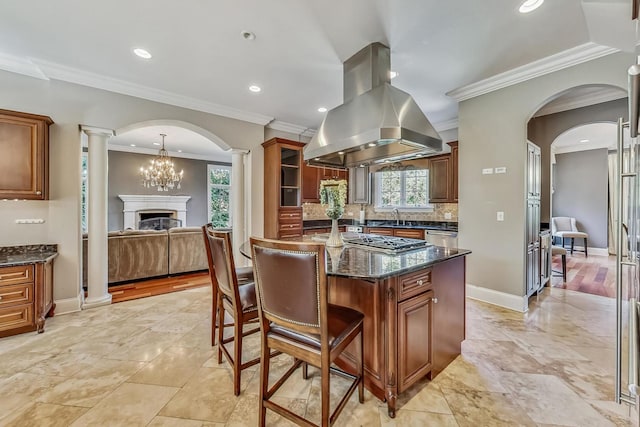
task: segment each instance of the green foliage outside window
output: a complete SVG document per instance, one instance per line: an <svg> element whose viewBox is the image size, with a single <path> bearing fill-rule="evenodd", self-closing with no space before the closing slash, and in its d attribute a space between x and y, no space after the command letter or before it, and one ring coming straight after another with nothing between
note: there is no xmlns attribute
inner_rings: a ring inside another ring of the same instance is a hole
<svg viewBox="0 0 640 427"><path fill-rule="evenodd" d="M214 166L210 166L209 171L209 186L210 205L209 207L210 215L209 219L214 228L227 228L231 226L230 219L230 196L231 170L227 168L214 168Z"/></svg>
<svg viewBox="0 0 640 427"><path fill-rule="evenodd" d="M398 170L377 172L377 183L379 187L379 193L378 207L404 208L424 208L429 206L428 199L428 169L415 169L413 170Z"/></svg>

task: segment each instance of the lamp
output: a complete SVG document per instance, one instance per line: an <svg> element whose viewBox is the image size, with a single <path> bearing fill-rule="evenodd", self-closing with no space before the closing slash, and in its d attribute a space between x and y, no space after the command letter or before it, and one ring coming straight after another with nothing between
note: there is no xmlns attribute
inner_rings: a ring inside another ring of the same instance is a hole
<svg viewBox="0 0 640 427"><path fill-rule="evenodd" d="M157 157L151 161L151 165L148 168L140 167L140 174L143 179L142 183L144 187L148 188L156 186L158 191L167 191L174 188L180 189L181 188L180 184L183 176L183 169L178 173L175 171L173 162L164 146L164 140L167 134L160 134L162 138L162 146Z"/></svg>

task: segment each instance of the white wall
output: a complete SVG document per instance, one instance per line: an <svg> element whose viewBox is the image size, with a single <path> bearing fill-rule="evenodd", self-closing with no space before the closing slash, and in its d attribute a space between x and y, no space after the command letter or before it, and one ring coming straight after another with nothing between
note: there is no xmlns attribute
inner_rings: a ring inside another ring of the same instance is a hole
<svg viewBox="0 0 640 427"><path fill-rule="evenodd" d="M50 130L50 201L0 201L0 246L45 243L58 243L59 255L55 262L54 297L56 301L77 299L80 288L80 263L81 255L80 222L80 124L118 130L133 123L159 119L180 120L202 127L218 136L231 147L250 150L260 146L264 139L264 127L259 125L100 90L58 81L45 81L7 72L0 71L0 108L50 116L55 123ZM15 225L16 218L42 218L47 221L41 225ZM251 198L257 204L262 205L262 189L254 186ZM261 162L257 155L254 161Z"/></svg>
<svg viewBox="0 0 640 427"><path fill-rule="evenodd" d="M467 262L467 283L481 288L485 296L497 295L509 301L512 308L523 309L522 298L525 294L525 174L527 123L534 112L556 95L572 87L588 84L609 84L625 89L628 67L636 61L632 54L619 53L556 72L461 102L459 108L459 246L473 251ZM503 175L481 175L482 168L505 166L508 172ZM504 211L505 222L496 222L496 211Z"/></svg>

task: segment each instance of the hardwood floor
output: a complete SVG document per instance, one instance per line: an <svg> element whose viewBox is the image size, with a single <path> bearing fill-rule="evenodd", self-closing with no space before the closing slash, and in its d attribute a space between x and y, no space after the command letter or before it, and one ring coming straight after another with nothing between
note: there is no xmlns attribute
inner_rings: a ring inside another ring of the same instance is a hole
<svg viewBox="0 0 640 427"><path fill-rule="evenodd" d="M190 273L168 277L164 277L133 282L109 287L109 292L112 296L112 303L114 303L174 292L197 287L208 286L212 284L207 270L202 272Z"/></svg>
<svg viewBox="0 0 640 427"><path fill-rule="evenodd" d="M567 254L567 281L563 282L561 274L555 272L551 279L551 284L553 287L577 291L590 294L603 296L611 298L615 298L616 294L615 284L616 264L616 260L615 256L603 256L591 255L587 258L583 253L575 252L573 255ZM552 260L552 267L554 271L561 272L562 268L561 263L561 256L554 256Z"/></svg>

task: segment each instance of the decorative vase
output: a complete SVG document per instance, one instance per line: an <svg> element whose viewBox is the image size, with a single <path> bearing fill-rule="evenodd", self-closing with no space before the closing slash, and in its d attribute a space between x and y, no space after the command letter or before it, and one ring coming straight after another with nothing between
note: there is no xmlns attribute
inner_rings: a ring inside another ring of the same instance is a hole
<svg viewBox="0 0 640 427"><path fill-rule="evenodd" d="M344 245L344 241L343 241L341 233L339 232L338 223L338 219L332 219L332 226L330 234L328 239L326 242L326 247L340 247Z"/></svg>

